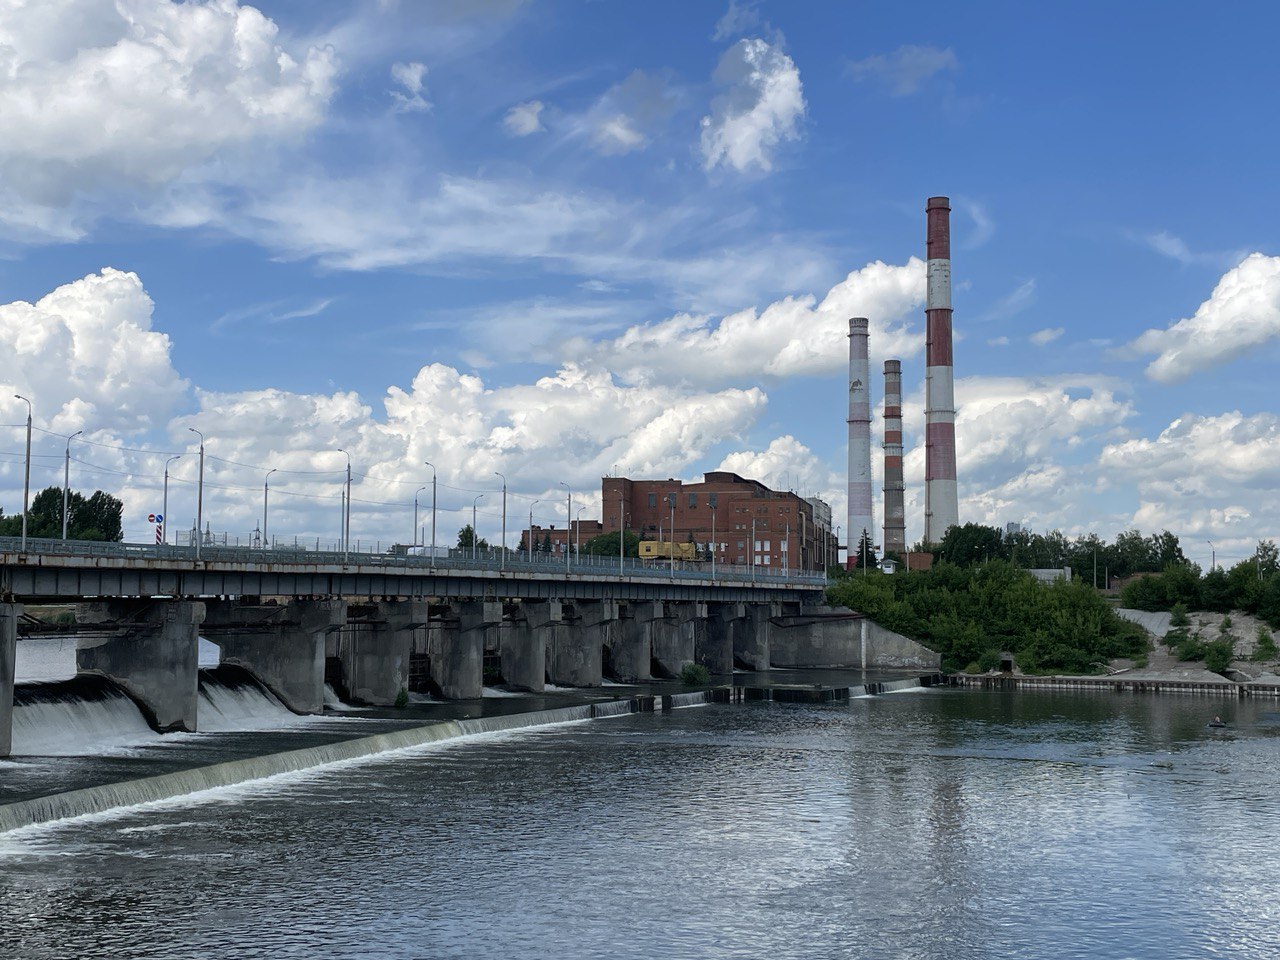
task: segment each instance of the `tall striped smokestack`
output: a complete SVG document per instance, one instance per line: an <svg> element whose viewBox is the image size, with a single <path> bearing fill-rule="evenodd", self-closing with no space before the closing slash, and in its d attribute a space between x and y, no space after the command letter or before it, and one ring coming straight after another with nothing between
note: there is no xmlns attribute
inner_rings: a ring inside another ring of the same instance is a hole
<svg viewBox="0 0 1280 960"><path fill-rule="evenodd" d="M958 505L955 436L955 417L952 340L951 264L949 245L949 202L947 197L932 197L927 200L927 337L925 418L926 422L925 509L924 540L930 543L940 542L947 529L958 523Z"/></svg>
<svg viewBox="0 0 1280 960"><path fill-rule="evenodd" d="M897 360L886 360L884 366L884 550L902 555L906 553L905 530L901 397L901 362Z"/></svg>
<svg viewBox="0 0 1280 960"><path fill-rule="evenodd" d="M872 496L868 334L868 319L854 318L849 320L848 488L847 564L852 568L857 562L859 548L864 532L874 543L874 522L872 516Z"/></svg>

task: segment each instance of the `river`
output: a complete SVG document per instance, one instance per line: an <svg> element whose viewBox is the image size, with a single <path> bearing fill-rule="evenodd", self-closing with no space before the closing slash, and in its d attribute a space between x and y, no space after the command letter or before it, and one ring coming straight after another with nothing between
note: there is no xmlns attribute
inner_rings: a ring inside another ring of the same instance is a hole
<svg viewBox="0 0 1280 960"><path fill-rule="evenodd" d="M1273 958L1280 954L1280 904L1273 865L1280 824L1280 717L1275 703L1163 696L926 690L819 705L764 703L706 706L470 738L0 836L0 956L25 958L110 957L187 958L831 957L990 958ZM1231 724L1220 732L1203 726L1216 712Z"/></svg>

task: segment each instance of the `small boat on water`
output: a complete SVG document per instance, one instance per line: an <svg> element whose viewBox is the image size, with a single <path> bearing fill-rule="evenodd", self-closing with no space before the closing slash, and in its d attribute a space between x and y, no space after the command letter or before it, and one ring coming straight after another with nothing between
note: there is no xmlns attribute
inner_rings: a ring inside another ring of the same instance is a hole
<svg viewBox="0 0 1280 960"><path fill-rule="evenodd" d="M1213 728L1224 728L1229 725L1216 715L1213 720L1207 723L1206 727Z"/></svg>

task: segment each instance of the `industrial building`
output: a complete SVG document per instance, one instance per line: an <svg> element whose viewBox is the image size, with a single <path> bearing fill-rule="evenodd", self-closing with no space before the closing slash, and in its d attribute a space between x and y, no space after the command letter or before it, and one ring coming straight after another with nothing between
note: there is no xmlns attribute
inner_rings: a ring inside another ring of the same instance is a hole
<svg viewBox="0 0 1280 960"><path fill-rule="evenodd" d="M718 563L756 566L769 569L824 570L828 564L837 562L836 539L832 531L830 506L816 498L804 498L793 492L772 490L763 484L727 471L706 472L702 483L685 483L679 480L636 480L610 476L602 479L603 533L613 532L623 527L639 534L642 540L700 544L703 553L712 550Z"/></svg>

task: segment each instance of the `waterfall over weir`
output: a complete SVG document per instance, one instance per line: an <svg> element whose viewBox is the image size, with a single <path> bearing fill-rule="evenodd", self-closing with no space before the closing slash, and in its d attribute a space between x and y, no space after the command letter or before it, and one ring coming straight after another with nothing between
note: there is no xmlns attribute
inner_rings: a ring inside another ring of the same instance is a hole
<svg viewBox="0 0 1280 960"><path fill-rule="evenodd" d="M117 685L102 677L82 675L66 680L17 684L14 695L13 736L12 754L16 756L80 756L157 742L162 738L151 729L136 705Z"/></svg>
<svg viewBox="0 0 1280 960"><path fill-rule="evenodd" d="M439 722L350 740L236 760L139 779L108 784L34 798L0 806L0 833L36 824L83 816L271 777L359 759L398 750L417 748L466 736L515 730L654 710L655 696L641 696L624 700L572 706L541 711Z"/></svg>
<svg viewBox="0 0 1280 960"><path fill-rule="evenodd" d="M162 735L154 732L133 700L115 683L94 675L80 675L65 680L18 683L14 689L13 756L88 756L123 751L161 742ZM245 670L227 665L200 670L198 720L201 732L228 732L278 728L299 719Z"/></svg>

